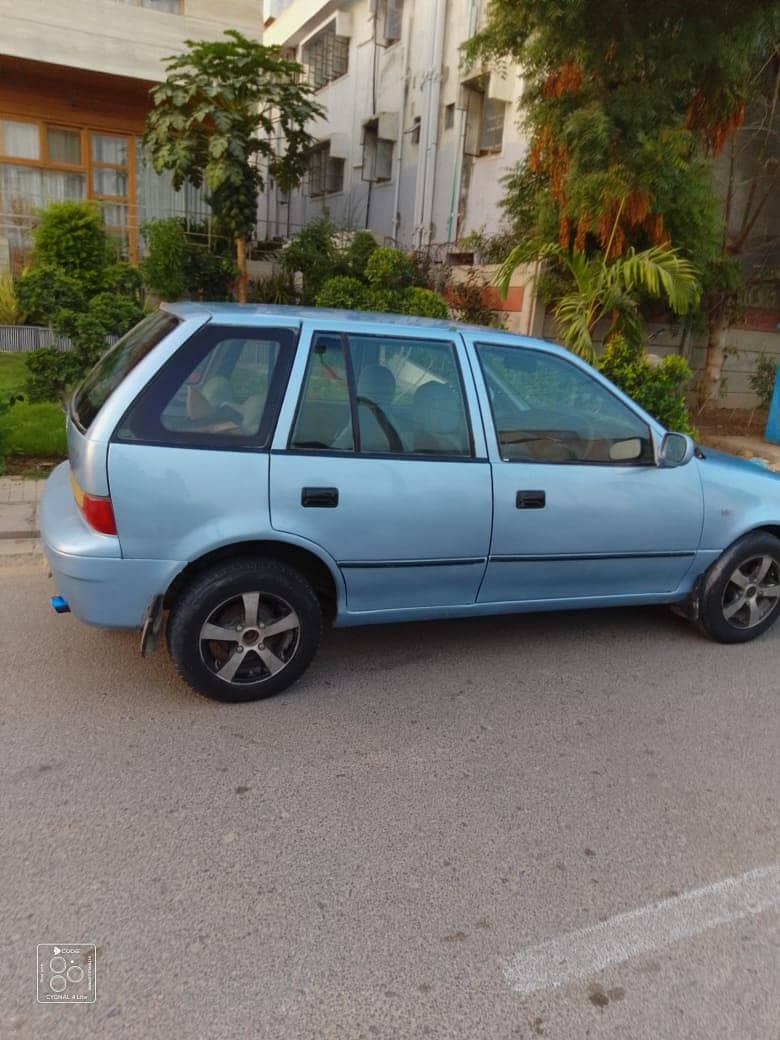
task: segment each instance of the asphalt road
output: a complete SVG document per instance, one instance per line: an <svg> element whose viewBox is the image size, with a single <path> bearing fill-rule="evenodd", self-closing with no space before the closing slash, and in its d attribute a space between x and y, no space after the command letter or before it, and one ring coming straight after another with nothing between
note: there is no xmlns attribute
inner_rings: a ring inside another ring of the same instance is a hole
<svg viewBox="0 0 780 1040"><path fill-rule="evenodd" d="M780 1034L780 939L777 910L780 628L748 647L717 647L663 609L489 619L332 632L313 667L296 687L272 701L228 708L199 698L178 682L163 652L144 662L132 634L100 632L50 612L43 565L11 563L0 567L0 791L0 1037L67 1038L337 1040L568 1038L775 1040ZM97 943L97 1002L65 1006L36 1004L36 943ZM547 974L537 984L527 981L542 961Z"/></svg>

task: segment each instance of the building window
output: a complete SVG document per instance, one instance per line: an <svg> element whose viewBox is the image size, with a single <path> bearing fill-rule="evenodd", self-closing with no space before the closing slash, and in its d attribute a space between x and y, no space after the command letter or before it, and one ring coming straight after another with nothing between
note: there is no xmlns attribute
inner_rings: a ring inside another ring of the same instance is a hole
<svg viewBox="0 0 780 1040"><path fill-rule="evenodd" d="M11 120L1 120L0 125L0 155L16 159L25 159L40 160L40 133L37 124Z"/></svg>
<svg viewBox="0 0 780 1040"><path fill-rule="evenodd" d="M483 95L483 102L479 144L479 154L491 154L500 152L502 148L506 103Z"/></svg>
<svg viewBox="0 0 780 1040"><path fill-rule="evenodd" d="M404 0L380 0L377 12L377 22L386 44L391 45L400 40L402 35L403 13Z"/></svg>
<svg viewBox="0 0 780 1040"><path fill-rule="evenodd" d="M444 129L447 130L454 128L455 106L454 102L446 105L444 111Z"/></svg>
<svg viewBox="0 0 780 1040"><path fill-rule="evenodd" d="M348 72L349 37L336 36L336 24L334 20L302 46L302 62L306 71L307 81L317 90Z"/></svg>
<svg viewBox="0 0 780 1040"><path fill-rule="evenodd" d="M309 195L314 198L343 191L345 159L341 158L330 157L330 142L325 142L314 148L310 154L308 179L309 183Z"/></svg>
<svg viewBox="0 0 780 1040"><path fill-rule="evenodd" d="M178 193L173 191L170 174L157 175L145 162L140 140L126 134L93 130L83 126L64 126L0 114L0 264L9 260L15 272L20 271L29 258L36 212L53 202L95 200L100 206L108 232L116 243L121 254L136 260L139 246L137 227L155 217L181 216L189 224L207 221L210 212L204 197L204 190L185 185Z"/></svg>
<svg viewBox="0 0 780 1040"><path fill-rule="evenodd" d="M364 124L362 171L362 179L370 182L381 183L390 181L392 174L392 164L394 140L379 137L379 120L372 120Z"/></svg>

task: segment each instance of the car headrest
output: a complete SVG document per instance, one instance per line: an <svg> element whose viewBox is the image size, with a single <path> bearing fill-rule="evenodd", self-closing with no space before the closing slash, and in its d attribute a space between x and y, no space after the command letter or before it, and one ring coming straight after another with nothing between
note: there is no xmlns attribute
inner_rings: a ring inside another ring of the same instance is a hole
<svg viewBox="0 0 780 1040"><path fill-rule="evenodd" d="M412 404L414 422L418 428L434 434L451 434L459 430L463 424L463 415L459 398L455 391L446 385L432 380L419 387L415 393Z"/></svg>
<svg viewBox="0 0 780 1040"><path fill-rule="evenodd" d="M396 381L391 371L385 366L378 364L368 364L361 369L357 382L357 391L359 396L363 396L381 405L391 403L395 397L396 387Z"/></svg>

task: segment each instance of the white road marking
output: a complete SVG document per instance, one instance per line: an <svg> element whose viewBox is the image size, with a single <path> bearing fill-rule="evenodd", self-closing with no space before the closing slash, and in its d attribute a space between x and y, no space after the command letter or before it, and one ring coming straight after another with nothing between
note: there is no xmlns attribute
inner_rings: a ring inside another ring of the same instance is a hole
<svg viewBox="0 0 780 1040"><path fill-rule="evenodd" d="M776 864L723 880L664 901L618 915L602 923L553 938L520 951L504 969L505 978L516 992L526 994L543 989L558 987L576 979L592 975L611 965L624 962L638 955L649 953L712 928L780 906L780 865Z"/></svg>

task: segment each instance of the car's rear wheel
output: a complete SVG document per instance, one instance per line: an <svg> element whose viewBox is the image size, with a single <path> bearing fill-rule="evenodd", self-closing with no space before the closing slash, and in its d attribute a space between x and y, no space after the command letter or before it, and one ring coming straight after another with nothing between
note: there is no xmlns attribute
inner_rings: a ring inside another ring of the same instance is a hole
<svg viewBox="0 0 780 1040"><path fill-rule="evenodd" d="M321 609L311 585L298 571L280 561L258 558L243 558L231 561L224 561L196 574L174 604L168 621L167 638L169 652L181 676L197 691L213 699L225 702L239 702L263 699L282 691L302 675L316 653L322 629Z"/></svg>
<svg viewBox="0 0 780 1040"><path fill-rule="evenodd" d="M757 532L741 539L725 552L705 577L701 602L701 623L707 633L718 641L726 643L746 642L762 634L774 623L780 614L780 540L769 533Z"/></svg>

